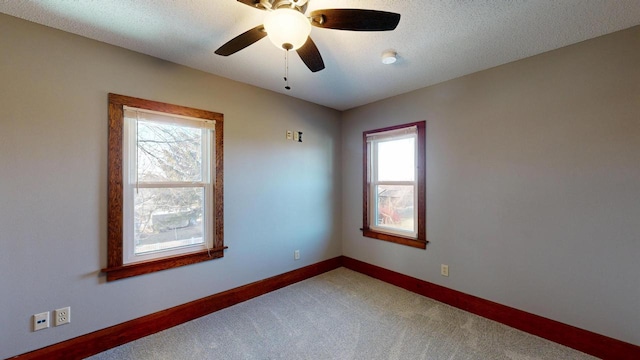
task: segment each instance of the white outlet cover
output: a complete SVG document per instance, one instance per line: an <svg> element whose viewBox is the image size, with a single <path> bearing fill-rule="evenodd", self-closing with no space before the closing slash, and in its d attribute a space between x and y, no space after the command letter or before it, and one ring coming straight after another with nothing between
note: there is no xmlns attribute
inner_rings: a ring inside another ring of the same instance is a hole
<svg viewBox="0 0 640 360"><path fill-rule="evenodd" d="M55 326L59 326L65 324L70 323L70 307L66 307L64 308L58 309L54 311L54 324Z"/></svg>
<svg viewBox="0 0 640 360"><path fill-rule="evenodd" d="M449 275L449 270L448 265L442 264L441 267L441 275L444 276L448 277Z"/></svg>

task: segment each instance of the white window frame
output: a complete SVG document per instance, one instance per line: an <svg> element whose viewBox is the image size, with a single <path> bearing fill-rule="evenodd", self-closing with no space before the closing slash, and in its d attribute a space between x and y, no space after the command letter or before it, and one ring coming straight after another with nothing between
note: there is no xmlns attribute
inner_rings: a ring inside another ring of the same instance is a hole
<svg viewBox="0 0 640 360"><path fill-rule="evenodd" d="M123 128L123 255L122 259L124 265L197 252L213 248L215 217L210 215L214 208L214 194L215 164L215 121L195 118L131 107L124 106L125 114ZM186 245L173 248L156 250L140 254L135 254L134 211L134 198L136 189L149 188L185 188L187 187L195 187L204 189L204 202L203 217L204 221L203 242L199 244ZM141 121L169 124L202 129L202 181L197 182L185 181L147 182L137 179L137 124Z"/></svg>
<svg viewBox="0 0 640 360"><path fill-rule="evenodd" d="M369 180L369 202L372 206L369 207L370 212L369 217L369 228L375 231L413 238L417 238L418 216L418 149L417 126L410 127L367 135L367 144L370 156L369 160L369 172L368 176ZM378 200L377 187L381 185L400 185L413 187L413 231L408 231L392 227L378 224ZM413 181L382 181L378 180L378 169L379 165L378 152L378 144L385 142L398 140L413 139L414 143L413 149L414 151L414 177Z"/></svg>

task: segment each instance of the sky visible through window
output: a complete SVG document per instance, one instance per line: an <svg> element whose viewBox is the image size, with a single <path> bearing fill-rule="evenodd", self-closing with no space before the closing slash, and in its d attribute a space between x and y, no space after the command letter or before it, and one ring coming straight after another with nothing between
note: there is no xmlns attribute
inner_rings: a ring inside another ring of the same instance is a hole
<svg viewBox="0 0 640 360"><path fill-rule="evenodd" d="M378 181L413 181L415 177L415 138L409 138L385 141L378 143Z"/></svg>

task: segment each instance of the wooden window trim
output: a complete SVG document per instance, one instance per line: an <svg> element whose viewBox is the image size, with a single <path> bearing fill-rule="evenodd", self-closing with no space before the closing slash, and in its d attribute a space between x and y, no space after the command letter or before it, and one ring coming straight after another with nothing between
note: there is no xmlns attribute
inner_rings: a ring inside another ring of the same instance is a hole
<svg viewBox="0 0 640 360"><path fill-rule="evenodd" d="M109 123L108 154L108 208L107 267L101 270L107 274L107 281L111 281L134 276L220 258L224 256L224 244L223 207L223 114L176 105L114 94L110 94L108 111ZM124 265L123 262L123 144L124 107L127 106L204 119L215 120L215 176L213 217L215 215L213 249Z"/></svg>
<svg viewBox="0 0 640 360"><path fill-rule="evenodd" d="M426 231L426 120L417 122L387 127L363 132L363 226L362 231L364 236L417 248L426 249L427 244ZM367 135L406 128L413 126L417 126L417 174L418 178L417 191L418 206L417 213L417 234L416 238L408 237L376 231L369 227L370 193L370 188L368 180L370 152L367 143Z"/></svg>

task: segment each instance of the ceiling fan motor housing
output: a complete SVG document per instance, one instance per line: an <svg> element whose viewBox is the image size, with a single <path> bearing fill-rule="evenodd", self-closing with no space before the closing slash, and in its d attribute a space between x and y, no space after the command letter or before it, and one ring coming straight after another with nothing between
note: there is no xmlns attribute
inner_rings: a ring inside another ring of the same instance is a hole
<svg viewBox="0 0 640 360"><path fill-rule="evenodd" d="M256 7L262 8L265 10L274 10L284 8L291 8L297 10L303 14L306 12L307 6L309 0L260 0L256 5Z"/></svg>

